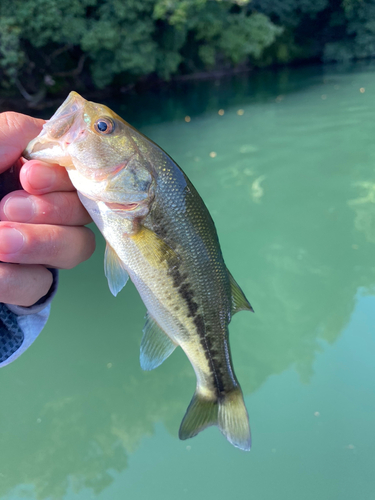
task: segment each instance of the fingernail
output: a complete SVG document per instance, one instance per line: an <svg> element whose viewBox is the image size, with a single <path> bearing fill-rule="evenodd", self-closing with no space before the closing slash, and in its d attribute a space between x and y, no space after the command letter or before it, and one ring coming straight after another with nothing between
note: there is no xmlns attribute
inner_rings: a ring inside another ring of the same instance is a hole
<svg viewBox="0 0 375 500"><path fill-rule="evenodd" d="M7 227L2 227L0 230L0 254L9 254L16 253L21 250L24 244L25 239L22 233L16 229Z"/></svg>
<svg viewBox="0 0 375 500"><path fill-rule="evenodd" d="M44 190L52 187L56 179L56 174L53 168L47 166L37 165L33 165L33 167L28 170L27 175L28 180L32 188L36 190Z"/></svg>
<svg viewBox="0 0 375 500"><path fill-rule="evenodd" d="M4 204L3 211L8 221L27 222L31 220L34 215L35 211L35 206L32 200L29 196L19 196L15 195L9 197Z"/></svg>

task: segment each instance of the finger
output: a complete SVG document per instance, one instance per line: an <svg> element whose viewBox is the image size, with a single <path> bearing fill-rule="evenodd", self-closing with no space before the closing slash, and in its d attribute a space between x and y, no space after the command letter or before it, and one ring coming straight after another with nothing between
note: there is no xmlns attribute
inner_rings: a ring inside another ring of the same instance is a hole
<svg viewBox="0 0 375 500"><path fill-rule="evenodd" d="M0 166L0 173L12 166L18 159L29 142L38 135L41 130L44 123L44 120L33 118L29 116L13 112L0 113L0 143L1 147Z"/></svg>
<svg viewBox="0 0 375 500"><path fill-rule="evenodd" d="M51 272L43 266L37 265L24 265L0 263L0 302L28 307L36 303L41 298L48 293L53 281L53 277Z"/></svg>
<svg viewBox="0 0 375 500"><path fill-rule="evenodd" d="M71 191L75 190L70 180L67 172L65 168L58 165L52 165L36 160L30 160L25 163L21 169L20 174L20 180L23 188L31 194L43 194L55 191Z"/></svg>
<svg viewBox="0 0 375 500"><path fill-rule="evenodd" d="M40 264L50 267L69 269L88 259L92 254L95 248L95 238L93 232L89 229L85 227L72 227L52 225L26 224L10 222L0 222L0 261L12 263L31 264Z"/></svg>
<svg viewBox="0 0 375 500"><path fill-rule="evenodd" d="M87 224L91 222L91 218L86 210L80 201L76 192L58 192L50 193L39 196L30 195L24 191L14 191L6 196L0 203L0 220L38 224L44 224L70 226L79 226Z"/></svg>

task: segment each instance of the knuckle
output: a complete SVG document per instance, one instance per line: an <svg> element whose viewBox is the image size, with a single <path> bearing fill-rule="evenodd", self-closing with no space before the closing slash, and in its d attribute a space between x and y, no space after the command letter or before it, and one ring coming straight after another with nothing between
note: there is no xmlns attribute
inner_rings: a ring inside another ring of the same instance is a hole
<svg viewBox="0 0 375 500"><path fill-rule="evenodd" d="M74 218L77 206L75 198L73 193L65 192L61 192L59 193L61 200L60 207L55 207L60 213L60 218L62 218L64 222L68 222L73 220Z"/></svg>
<svg viewBox="0 0 375 500"><path fill-rule="evenodd" d="M57 244L53 250L55 254L49 260L51 264L55 265L55 263L59 262L62 264L59 267L66 269L71 269L88 259L93 253L95 249L95 235L91 230L85 227L72 227L68 228L65 228L65 237L61 239L63 241L62 245Z"/></svg>
<svg viewBox="0 0 375 500"><path fill-rule="evenodd" d="M0 119L4 122L4 126L8 128L12 128L18 125L18 114L15 112L11 111L7 111L0 114Z"/></svg>
<svg viewBox="0 0 375 500"><path fill-rule="evenodd" d="M42 228L38 227L36 231L30 230L28 237L28 246L27 251L32 262L39 264L43 264L54 265L54 263L59 261L66 250L65 238L64 237L59 226L43 226Z"/></svg>
<svg viewBox="0 0 375 500"><path fill-rule="evenodd" d="M96 245L95 240L95 235L90 229L85 227L77 228L76 229L79 233L79 237L77 237L76 242L80 244L77 244L74 253L72 253L68 268L70 269L83 262L89 259L93 253Z"/></svg>
<svg viewBox="0 0 375 500"><path fill-rule="evenodd" d="M86 244L87 259L91 257L95 250L96 246L96 241L94 232L90 229L88 228L83 228L86 230L87 234L87 246Z"/></svg>
<svg viewBox="0 0 375 500"><path fill-rule="evenodd" d="M58 192L56 193L50 193L42 196L39 208L39 217L46 221L50 219L52 223L60 225L73 226L80 224L82 217L82 210L76 193L66 192Z"/></svg>
<svg viewBox="0 0 375 500"><path fill-rule="evenodd" d="M66 242L64 237L61 233L61 229L57 226L50 226L48 229L48 234L47 245L46 249L48 256L54 258L59 257L65 250L69 250L66 247Z"/></svg>

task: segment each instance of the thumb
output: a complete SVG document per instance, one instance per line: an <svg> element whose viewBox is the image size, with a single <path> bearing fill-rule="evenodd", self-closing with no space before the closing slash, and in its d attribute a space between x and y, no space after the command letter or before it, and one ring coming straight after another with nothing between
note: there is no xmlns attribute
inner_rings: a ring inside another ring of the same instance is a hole
<svg viewBox="0 0 375 500"><path fill-rule="evenodd" d="M33 118L29 116L13 112L5 112L0 114L0 173L9 168L19 159L23 151L29 142L39 134L45 121L40 119Z"/></svg>

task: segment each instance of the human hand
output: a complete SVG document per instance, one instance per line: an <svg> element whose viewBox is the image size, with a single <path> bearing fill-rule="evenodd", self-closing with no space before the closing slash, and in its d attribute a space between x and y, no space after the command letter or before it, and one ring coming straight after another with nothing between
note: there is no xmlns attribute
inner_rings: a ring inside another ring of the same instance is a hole
<svg viewBox="0 0 375 500"><path fill-rule="evenodd" d="M70 181L65 168L58 166L51 166L36 160L27 161L20 159L22 152L30 140L38 135L44 122L19 113L7 112L0 114L0 174L14 165L19 172L19 177L23 190L14 191L6 195L0 202L0 285L0 302L24 306L31 306L48 292L52 283L52 274L46 267L70 269L90 257L95 249L95 240L93 232L84 226L92 220L80 202L73 186Z"/></svg>

